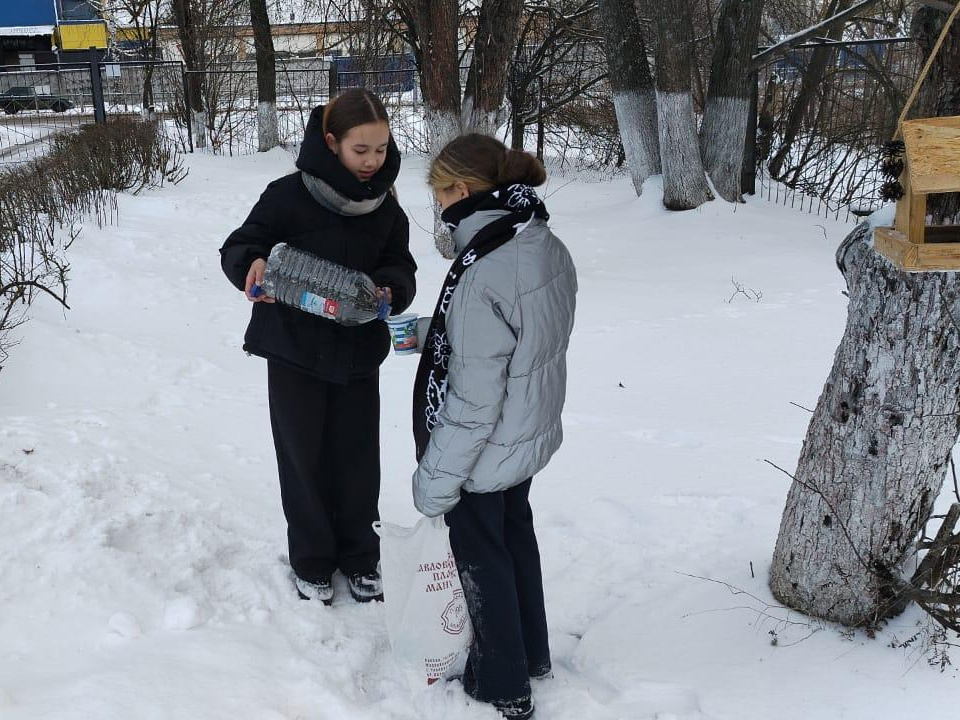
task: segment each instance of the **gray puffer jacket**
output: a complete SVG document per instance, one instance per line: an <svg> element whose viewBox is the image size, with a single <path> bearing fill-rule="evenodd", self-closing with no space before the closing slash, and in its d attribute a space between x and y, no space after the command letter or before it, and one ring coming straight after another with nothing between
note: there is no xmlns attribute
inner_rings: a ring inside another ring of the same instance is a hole
<svg viewBox="0 0 960 720"><path fill-rule="evenodd" d="M446 318L447 333L451 344L445 401L423 457L413 477L413 496L418 511L433 517L451 510L459 501L461 489L474 494L507 490L541 470L562 442L561 411L565 400L567 347L573 325L577 284L575 268L567 249L542 220L536 219L507 243L481 258L463 275L451 301ZM480 211L464 219L453 233L457 251L461 251L482 227L503 215L505 211Z"/></svg>

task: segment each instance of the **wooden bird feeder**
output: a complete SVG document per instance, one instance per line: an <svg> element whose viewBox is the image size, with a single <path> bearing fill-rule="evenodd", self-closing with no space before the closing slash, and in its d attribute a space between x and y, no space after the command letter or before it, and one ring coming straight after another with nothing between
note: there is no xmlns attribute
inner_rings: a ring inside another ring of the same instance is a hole
<svg viewBox="0 0 960 720"><path fill-rule="evenodd" d="M960 116L905 120L907 115L954 22L960 17L960 3L957 4L946 21L899 117L896 136L902 136L904 144L904 168L899 180L905 194L897 201L894 227L875 227L875 249L901 269L911 271L947 271L960 270L960 226L926 226L927 195L939 193L960 192Z"/></svg>
<svg viewBox="0 0 960 720"><path fill-rule="evenodd" d="M875 246L878 251L901 269L911 271L960 270L960 226L926 226L927 196L934 193L960 192L960 116L907 120L900 124L905 147L904 168L900 181L905 195L897 201L894 227L875 227Z"/></svg>

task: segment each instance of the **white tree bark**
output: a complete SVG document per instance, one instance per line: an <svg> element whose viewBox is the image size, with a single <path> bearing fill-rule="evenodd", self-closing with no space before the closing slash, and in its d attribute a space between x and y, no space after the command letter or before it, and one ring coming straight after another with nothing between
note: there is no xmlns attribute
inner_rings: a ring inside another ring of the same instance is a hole
<svg viewBox="0 0 960 720"><path fill-rule="evenodd" d="M753 86L756 81L750 74L751 59L757 45L765 0L723 0L720 5L707 99L701 129L701 151L705 168L718 194L729 202L742 202L741 185L746 133L751 107Z"/></svg>
<svg viewBox="0 0 960 720"><path fill-rule="evenodd" d="M280 145L276 105L277 94L276 87L276 56L273 41L268 9L266 0L248 0L255 49L257 76L258 110L258 148L260 152L265 152Z"/></svg>
<svg viewBox="0 0 960 720"><path fill-rule="evenodd" d="M259 151L264 152L280 145L277 109L275 102L260 102L258 105L258 129Z"/></svg>
<svg viewBox="0 0 960 720"><path fill-rule="evenodd" d="M707 102L701 129L700 143L703 162L718 194L723 198L732 202L742 202L741 187L741 172L743 164L744 142L750 110L750 99L734 97L710 97Z"/></svg>
<svg viewBox="0 0 960 720"><path fill-rule="evenodd" d="M427 108L425 114L425 120L427 131L428 144L431 159L437 155L447 143L457 137L461 131L461 117L456 111L444 111ZM452 237L447 227L440 219L440 211L439 206L434 204L434 245L445 259L453 259L456 255Z"/></svg>
<svg viewBox="0 0 960 720"><path fill-rule="evenodd" d="M608 73L621 140L635 190L640 196L644 181L650 176L661 172L655 85L648 58L647 44L638 15L638 10L633 0L599 0L597 7L608 69Z"/></svg>
<svg viewBox="0 0 960 720"><path fill-rule="evenodd" d="M427 139L430 158L435 157L446 144L461 134L461 118L456 111L450 111L427 107L425 111L425 122L427 134Z"/></svg>
<svg viewBox="0 0 960 720"><path fill-rule="evenodd" d="M640 92L628 91L615 92L613 99L626 159L636 193L640 196L644 182L649 176L661 173L656 94L654 90Z"/></svg>
<svg viewBox="0 0 960 720"><path fill-rule="evenodd" d="M497 111L485 111L478 108L475 103L475 98L470 95L465 95L463 101L460 122L461 132L468 133L473 132L496 136L500 127L503 123L504 115L503 108Z"/></svg>
<svg viewBox="0 0 960 720"><path fill-rule="evenodd" d="M523 7L523 0L484 0L479 5L472 57L465 84L461 115L461 126L464 133L475 132L496 136L506 117L504 98L511 58L515 51Z"/></svg>
<svg viewBox="0 0 960 720"><path fill-rule="evenodd" d="M436 156L445 144L461 133L461 92L458 44L458 29L459 7L457 0L417 0L410 4L410 16L415 20L417 61L421 79L421 88L423 95L428 152L431 159ZM453 243L449 233L440 221L439 208L434 206L435 245L443 257L452 257Z"/></svg>
<svg viewBox="0 0 960 720"><path fill-rule="evenodd" d="M681 211L695 208L713 198L706 177L701 157L691 91L691 77L695 39L692 0L661 0L657 3L646 3L648 10L654 14L657 31L655 80L657 94L658 124L660 154L663 176L663 204L667 209Z"/></svg>
<svg viewBox="0 0 960 720"><path fill-rule="evenodd" d="M908 273L900 271L873 250L871 227L866 222L855 229L838 250L837 259L846 278L850 296L847 325L828 378L807 431L793 485L788 496L771 569L770 586L778 600L805 613L852 626L869 625L902 609L902 603L883 576L894 574L932 512L960 426L960 276L952 272Z"/></svg>
<svg viewBox="0 0 960 720"><path fill-rule="evenodd" d="M206 148L207 144L207 113L204 111L198 111L194 110L190 111L192 127L191 127L194 147L199 149Z"/></svg>
<svg viewBox="0 0 960 720"><path fill-rule="evenodd" d="M657 92L657 102L660 154L663 171L663 205L671 210L684 210L696 208L713 198L706 180L700 152L691 93Z"/></svg>

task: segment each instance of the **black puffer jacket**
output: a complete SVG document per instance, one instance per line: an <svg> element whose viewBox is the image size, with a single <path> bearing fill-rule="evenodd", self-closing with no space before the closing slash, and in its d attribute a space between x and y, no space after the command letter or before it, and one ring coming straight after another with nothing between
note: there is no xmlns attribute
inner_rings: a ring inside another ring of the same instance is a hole
<svg viewBox="0 0 960 720"><path fill-rule="evenodd" d="M399 172L400 155L391 138L384 167L369 181L363 184L345 168L324 141L321 129L322 108L316 108L311 115L297 162L300 171L270 183L242 226L230 235L220 250L223 272L240 291L253 260L267 257L275 244L284 242L369 275L378 286L392 288L394 314L405 311L414 297L416 264L408 249L409 221L389 191ZM375 372L389 352L390 340L386 324L378 320L350 328L278 303L255 303L243 346L245 351L303 370L325 380L340 383ZM382 203L370 213L346 216L332 209L333 204L319 202L305 185L301 172L320 179L348 201L368 201L387 193Z"/></svg>

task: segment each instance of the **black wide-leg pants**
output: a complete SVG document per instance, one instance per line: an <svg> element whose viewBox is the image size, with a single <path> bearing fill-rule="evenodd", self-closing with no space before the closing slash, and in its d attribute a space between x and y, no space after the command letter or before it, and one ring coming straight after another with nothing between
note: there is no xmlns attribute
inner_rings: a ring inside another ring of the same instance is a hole
<svg viewBox="0 0 960 720"><path fill-rule="evenodd" d="M278 466L283 510L287 521L290 564L298 576L309 581L327 578L338 568L346 575L374 571L379 560L379 540L372 528L372 522L379 520L378 506L380 483L379 436L379 378L377 373L342 385L327 382L277 363L268 361L268 388L270 415Z"/></svg>
<svg viewBox="0 0 960 720"><path fill-rule="evenodd" d="M465 692L483 702L506 703L521 701L531 697L529 677L547 673L551 667L539 552L528 498L531 478L501 493L461 493L460 502L444 517L450 529L451 548L457 563L475 635L463 677Z"/></svg>

